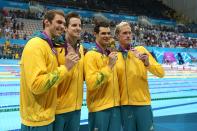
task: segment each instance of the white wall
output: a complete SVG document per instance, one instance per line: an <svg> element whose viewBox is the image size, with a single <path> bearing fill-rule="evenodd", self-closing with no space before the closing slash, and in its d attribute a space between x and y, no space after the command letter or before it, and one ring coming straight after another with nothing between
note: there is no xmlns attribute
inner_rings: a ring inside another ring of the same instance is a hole
<svg viewBox="0 0 197 131"><path fill-rule="evenodd" d="M197 22L197 0L162 0L164 4L165 4L170 7L174 9L178 12L185 15L185 16L189 16L188 17L196 22Z"/></svg>

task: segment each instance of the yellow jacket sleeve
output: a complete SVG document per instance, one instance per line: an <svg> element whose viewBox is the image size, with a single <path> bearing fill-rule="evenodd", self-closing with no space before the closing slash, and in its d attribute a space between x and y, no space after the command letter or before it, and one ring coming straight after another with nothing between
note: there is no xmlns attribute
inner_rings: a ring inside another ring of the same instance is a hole
<svg viewBox="0 0 197 131"><path fill-rule="evenodd" d="M138 46L140 47L135 48L142 53L144 53L148 54L149 58L149 64L150 64L147 68L149 72L150 72L156 76L161 78L164 77L165 74L164 69L161 65L157 62L156 61L153 57L143 46Z"/></svg>
<svg viewBox="0 0 197 131"><path fill-rule="evenodd" d="M101 87L105 84L107 83L109 76L110 74L111 76L112 71L108 65L109 64L107 64L103 66L100 66L98 65L103 63L99 63L99 59L103 59L100 57L102 56L101 54L94 51L88 51L90 52L86 53L85 58L84 65L85 63L84 69L85 67L85 77L86 83L88 88L87 88L89 91L94 90Z"/></svg>
<svg viewBox="0 0 197 131"><path fill-rule="evenodd" d="M56 57L52 52L50 48L46 42L43 45L43 41L41 42L37 40L31 39L33 40L30 40L26 46L26 47L23 52L23 56L21 62L21 66L23 69L21 73L23 74L23 77L25 77L26 82L31 91L35 94L41 94L45 92L51 88L58 85L61 81L63 77L67 71L66 67L63 65L57 67L58 63L57 62ZM54 60L52 62L48 62L50 58ZM54 70L53 68L54 66Z"/></svg>
<svg viewBox="0 0 197 131"><path fill-rule="evenodd" d="M56 47L57 55L58 65L62 66L61 65L63 66L64 65L66 64L66 52L64 47L58 47L57 49ZM64 80L67 81L72 75L72 71L67 71L67 69L64 77ZM83 46L81 45L79 49L79 51L81 59L85 59L84 58Z"/></svg>

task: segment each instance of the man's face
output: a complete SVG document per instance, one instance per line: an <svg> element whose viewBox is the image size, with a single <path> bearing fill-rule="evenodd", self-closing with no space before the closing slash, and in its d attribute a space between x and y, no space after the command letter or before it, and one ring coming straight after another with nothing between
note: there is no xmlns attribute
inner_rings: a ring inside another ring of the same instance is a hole
<svg viewBox="0 0 197 131"><path fill-rule="evenodd" d="M81 35L81 20L78 18L72 17L74 18L71 18L69 22L68 27L66 27L66 34L70 37L74 38L79 39Z"/></svg>
<svg viewBox="0 0 197 131"><path fill-rule="evenodd" d="M127 45L131 43L132 36L131 27L127 25L126 25L122 27L121 26L120 31L118 35L118 39L121 45Z"/></svg>
<svg viewBox="0 0 197 131"><path fill-rule="evenodd" d="M99 44L104 47L106 47L109 43L110 45L110 41L111 35L110 28L108 27L100 27L99 32L100 33L96 34L96 40L98 43Z"/></svg>
<svg viewBox="0 0 197 131"><path fill-rule="evenodd" d="M59 36L64 32L65 28L64 26L65 22L65 18L63 16L56 14L54 18L51 22L48 22L49 24L48 28L49 27L50 34L51 32L52 37L57 36Z"/></svg>

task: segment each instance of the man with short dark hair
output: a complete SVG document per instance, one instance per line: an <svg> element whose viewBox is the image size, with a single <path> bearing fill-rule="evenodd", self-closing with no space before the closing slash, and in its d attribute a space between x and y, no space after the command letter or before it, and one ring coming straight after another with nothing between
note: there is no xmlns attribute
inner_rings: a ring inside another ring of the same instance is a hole
<svg viewBox="0 0 197 131"><path fill-rule="evenodd" d="M115 65L117 59L116 52L111 52L106 48L109 46L110 42L111 35L110 31L109 24L104 22L101 22L97 23L94 29L94 33L96 37L96 48L86 53L84 63L85 74L85 78L87 86L87 104L89 111L89 130L92 131L120 131L120 122L121 124L120 109L119 107L120 103L120 99L118 81Z"/></svg>
<svg viewBox="0 0 197 131"><path fill-rule="evenodd" d="M54 43L53 43L52 39L59 36L63 33L65 21L64 15L63 11L51 10L46 13L43 22L44 31L38 32L35 36L28 41L23 51L20 66L21 70L20 85L20 111L22 124L21 125L21 131L34 131L32 130L40 131L53 131L53 122L55 119L55 113L57 101L57 87L64 77L67 72L65 62L58 66L58 62L56 58L57 52L54 47Z"/></svg>
<svg viewBox="0 0 197 131"><path fill-rule="evenodd" d="M65 16L65 38L66 42L63 49L61 48L57 49L58 51L58 60L60 64L62 63L66 63L69 73L65 76L63 81L58 88L57 98L58 96L58 98L56 110L56 117L54 129L56 131L79 131L80 123L80 117L82 104L83 96L83 83L84 79L83 74L83 60L84 56L83 49L79 42L81 33L81 19L79 15L77 13L71 12Z"/></svg>

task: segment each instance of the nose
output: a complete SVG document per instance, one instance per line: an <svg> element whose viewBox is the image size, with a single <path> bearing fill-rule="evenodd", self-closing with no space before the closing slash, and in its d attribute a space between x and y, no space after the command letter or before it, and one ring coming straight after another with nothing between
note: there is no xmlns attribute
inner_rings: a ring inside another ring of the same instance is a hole
<svg viewBox="0 0 197 131"><path fill-rule="evenodd" d="M132 35L130 33L126 33L126 36L129 37Z"/></svg>
<svg viewBox="0 0 197 131"><path fill-rule="evenodd" d="M126 36L128 38L132 38L132 35L129 33L127 33Z"/></svg>
<svg viewBox="0 0 197 131"><path fill-rule="evenodd" d="M77 30L81 31L81 26L77 26Z"/></svg>
<svg viewBox="0 0 197 131"><path fill-rule="evenodd" d="M62 24L59 26L63 29L61 30L65 30L65 28L64 24Z"/></svg>
<svg viewBox="0 0 197 131"><path fill-rule="evenodd" d="M112 35L110 33L106 33L105 35L106 37L110 37Z"/></svg>

